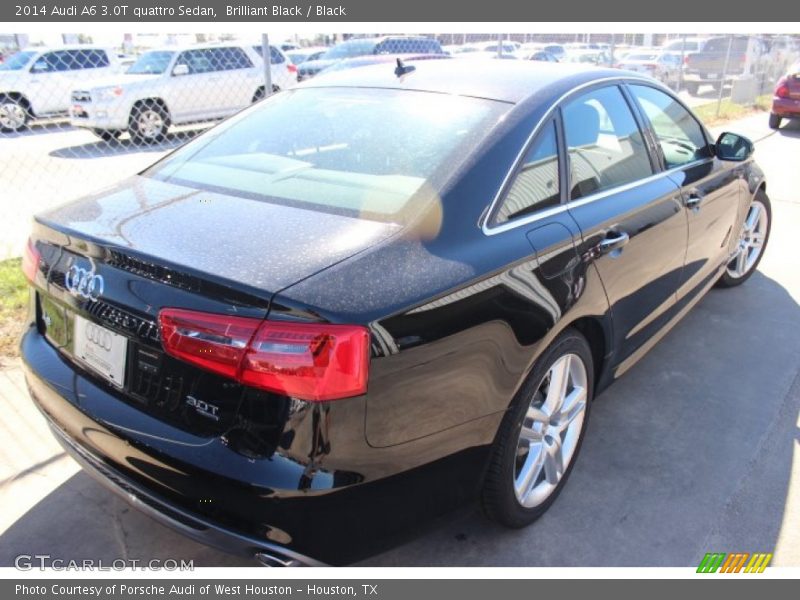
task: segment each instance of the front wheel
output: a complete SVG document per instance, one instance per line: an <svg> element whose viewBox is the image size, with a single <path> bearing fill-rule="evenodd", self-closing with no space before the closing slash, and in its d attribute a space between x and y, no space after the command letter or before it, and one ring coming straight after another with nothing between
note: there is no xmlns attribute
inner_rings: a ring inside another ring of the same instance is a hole
<svg viewBox="0 0 800 600"><path fill-rule="evenodd" d="M20 131L25 128L29 119L29 114L27 109L22 102L14 98L8 97L4 97L0 99L0 131L11 133Z"/></svg>
<svg viewBox="0 0 800 600"><path fill-rule="evenodd" d="M581 445L588 419L588 411L594 388L594 370L591 350L585 338L577 331L570 329L560 335L540 358L504 417L495 441L481 496L482 507L486 516L508 527L518 528L528 525L544 513L560 493L570 473Z"/></svg>
<svg viewBox="0 0 800 600"><path fill-rule="evenodd" d="M762 257L768 241L771 229L771 204L767 195L763 190L758 190L751 204L740 231L735 251L718 283L720 287L732 287L742 284L755 272Z"/></svg>
<svg viewBox="0 0 800 600"><path fill-rule="evenodd" d="M129 133L132 139L138 143L156 143L161 141L165 138L169 125L169 116L167 112L160 104L153 102L148 102L135 105L131 112L129 123Z"/></svg>

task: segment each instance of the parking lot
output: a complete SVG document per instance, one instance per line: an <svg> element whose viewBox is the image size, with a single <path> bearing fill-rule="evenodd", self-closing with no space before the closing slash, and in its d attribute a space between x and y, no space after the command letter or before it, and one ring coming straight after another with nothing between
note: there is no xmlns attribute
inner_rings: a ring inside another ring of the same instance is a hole
<svg viewBox="0 0 800 600"><path fill-rule="evenodd" d="M800 278L793 241L800 224L800 199L796 184L797 159L800 154L800 125L794 122L775 132L768 128L765 113L724 126L757 140L757 159L766 172L773 209L772 239L759 271L740 289L712 291L643 361L596 400L580 461L558 502L533 526L517 531L504 530L484 520L472 505L421 526L409 542L361 563L366 566L696 566L706 552L774 552L773 565L800 566ZM157 524L100 487L60 450L28 398L18 364L0 371L0 406L5 417L0 424L4 443L0 448L0 566L10 566L18 554L45 554L65 559L193 558L195 566L246 566L256 564L203 547ZM47 123L18 136L0 138L0 160L27 165L37 157L36 169L57 169L65 175L58 194L66 199L117 180L121 171L133 174L183 140L180 131L158 146L140 147L125 140L102 145L84 130L47 131ZM30 215L54 202L52 192L25 193L37 189L35 168L1 185L0 197L21 199L2 203L2 240L11 248L24 240Z"/></svg>

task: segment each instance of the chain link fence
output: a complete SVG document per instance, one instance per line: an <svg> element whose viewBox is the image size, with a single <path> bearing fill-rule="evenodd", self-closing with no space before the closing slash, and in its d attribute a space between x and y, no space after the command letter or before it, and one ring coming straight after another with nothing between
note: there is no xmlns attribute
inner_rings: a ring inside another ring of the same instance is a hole
<svg viewBox="0 0 800 600"><path fill-rule="evenodd" d="M375 37L323 34L310 39L279 42L265 35L243 40L224 35L211 42L204 36L172 38L165 44L132 45L128 39L117 48L93 43L90 36L76 36L76 43L45 47L12 42L30 36L0 36L0 259L18 255L27 235L32 214L109 185L134 174L215 123L265 97L321 73L384 63L391 69L399 56L403 60L445 59L450 60L529 60L619 67L644 73L670 85L691 106L727 101L753 105L759 95L771 92L778 78L800 57L799 39L786 36L737 36L555 34L461 34Z"/></svg>

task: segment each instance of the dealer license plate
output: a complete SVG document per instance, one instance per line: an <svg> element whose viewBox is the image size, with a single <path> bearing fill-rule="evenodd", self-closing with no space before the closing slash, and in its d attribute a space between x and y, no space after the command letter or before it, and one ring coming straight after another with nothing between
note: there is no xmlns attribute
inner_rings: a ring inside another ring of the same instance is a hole
<svg viewBox="0 0 800 600"><path fill-rule="evenodd" d="M127 348L127 338L75 314L74 321L74 356L81 362L116 386L122 388L124 383Z"/></svg>

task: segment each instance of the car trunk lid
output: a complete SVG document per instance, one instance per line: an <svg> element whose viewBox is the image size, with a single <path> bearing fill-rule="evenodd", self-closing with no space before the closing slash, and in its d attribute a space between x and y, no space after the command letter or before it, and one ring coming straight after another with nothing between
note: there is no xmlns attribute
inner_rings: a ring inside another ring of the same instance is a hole
<svg viewBox="0 0 800 600"><path fill-rule="evenodd" d="M255 456L270 453L268 432L280 432L289 399L265 391L253 389L179 361L163 352L158 324L159 310L169 307L258 319L266 318L274 293L384 239L399 226L211 193L137 177L114 188L37 216L32 238L41 257L36 277L38 326L41 332L79 371L123 400L194 436L225 436L234 448L239 444L243 453ZM84 353L88 337L116 348L96 359Z"/></svg>

